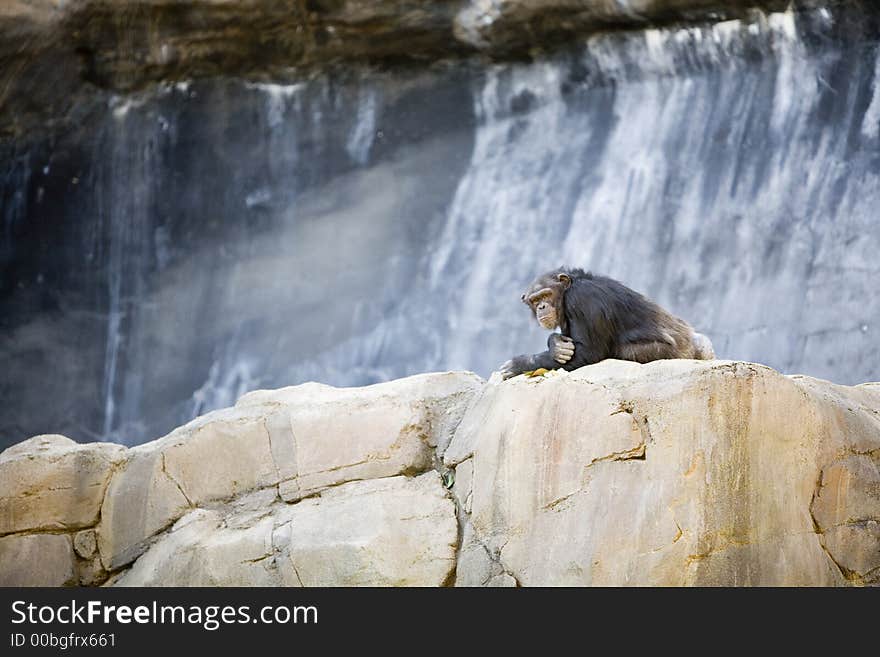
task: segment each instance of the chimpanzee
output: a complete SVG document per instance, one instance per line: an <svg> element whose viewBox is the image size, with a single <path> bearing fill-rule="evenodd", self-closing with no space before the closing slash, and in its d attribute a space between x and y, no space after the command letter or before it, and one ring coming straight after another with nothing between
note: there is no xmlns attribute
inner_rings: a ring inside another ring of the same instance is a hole
<svg viewBox="0 0 880 657"><path fill-rule="evenodd" d="M541 326L549 331L559 327L560 333L552 333L548 340L548 350L534 355L519 355L501 366L502 378L506 379L531 370L563 368L568 371L609 358L628 360L644 363L656 360L677 358L709 360L715 357L711 342L706 336L694 331L688 323L674 316L649 299L613 279L577 269L562 268L539 276L522 296L522 301L528 305Z"/></svg>

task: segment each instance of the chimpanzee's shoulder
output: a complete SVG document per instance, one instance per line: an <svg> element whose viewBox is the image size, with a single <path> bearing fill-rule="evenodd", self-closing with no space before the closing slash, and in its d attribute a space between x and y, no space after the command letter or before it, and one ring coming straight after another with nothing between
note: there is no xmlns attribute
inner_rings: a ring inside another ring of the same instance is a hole
<svg viewBox="0 0 880 657"><path fill-rule="evenodd" d="M572 280L592 280L597 278L594 274L581 268L562 267L558 272L567 274Z"/></svg>

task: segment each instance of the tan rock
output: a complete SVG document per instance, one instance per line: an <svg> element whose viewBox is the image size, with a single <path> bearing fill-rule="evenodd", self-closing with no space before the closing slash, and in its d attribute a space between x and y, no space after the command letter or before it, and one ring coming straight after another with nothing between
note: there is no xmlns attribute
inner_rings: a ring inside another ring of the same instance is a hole
<svg viewBox="0 0 880 657"><path fill-rule="evenodd" d="M420 375L361 388L339 388L311 383L274 391L257 391L244 396L237 404L236 409L262 409L271 430L272 448L283 480L279 488L283 500L293 501L323 488L351 480L376 478L422 471L430 465L436 448L442 450L447 445L471 398L482 385L482 380L472 373L441 373Z"/></svg>
<svg viewBox="0 0 880 657"><path fill-rule="evenodd" d="M855 581L848 571L867 577L876 564L876 534L866 522L880 512L875 485L876 468L868 458L840 460L841 453L880 449L880 397L869 387L847 388L800 377L792 380L762 366L727 362L662 361L646 365L608 361L567 374L530 380L519 378L489 387L468 412L446 454L447 465L473 458L472 516L477 542L498 555L502 569L524 585L828 585ZM485 576L485 563L471 567L460 558L458 580L471 584ZM848 522L845 530L817 535L810 506L821 523ZM826 486L817 484L824 470Z"/></svg>
<svg viewBox="0 0 880 657"><path fill-rule="evenodd" d="M274 461L265 416L259 409L240 409L230 408L209 413L178 429L162 439L134 448L110 484L99 528L99 546L104 563L110 570L125 565L140 554L151 537L169 526L192 507L229 499L252 490L278 485L279 473ZM128 503L135 504L134 510L126 508Z"/></svg>
<svg viewBox="0 0 880 657"><path fill-rule="evenodd" d="M833 462L822 471L811 509L813 516L820 528L827 529L836 526L880 519L880 452L876 458L866 455L850 455Z"/></svg>
<svg viewBox="0 0 880 657"><path fill-rule="evenodd" d="M102 500L113 466L122 459L125 450L122 446L106 443L79 444L61 435L45 435L32 438L7 449L0 456L0 534L26 531L75 529L92 525L97 521Z"/></svg>
<svg viewBox="0 0 880 657"><path fill-rule="evenodd" d="M323 586L440 586L454 573L457 530L454 505L447 496L437 473L431 472L415 478L396 477L360 482L351 482L323 492L320 497L304 500L291 507L275 532L274 544L280 550L279 565L286 585Z"/></svg>
<svg viewBox="0 0 880 657"><path fill-rule="evenodd" d="M872 519L856 524L841 525L824 531L823 540L829 554L848 579L860 584L880 582L880 523Z"/></svg>
<svg viewBox="0 0 880 657"><path fill-rule="evenodd" d="M482 544L476 534L470 521L466 519L463 524L463 530L461 543L457 557L457 566L454 587L472 587L491 586L490 582L505 581L504 577L510 578L516 584L512 577L505 573L499 561L497 552L491 554L486 546Z"/></svg>
<svg viewBox="0 0 880 657"><path fill-rule="evenodd" d="M16 476L0 480L0 498L12 502L58 491L28 487L23 472L34 472L41 483L63 481L78 465L70 454L83 455L87 474L106 456L109 480L96 529L78 523L97 516L53 507L48 496L32 508L34 517L9 514L28 528L53 517L52 533L13 533L0 539L0 583L29 584L380 586L405 585L510 586L525 585L860 585L880 583L880 385L840 386L801 376L787 377L755 364L675 360L648 364L608 361L570 373L484 384L468 374L427 375L360 389L339 390L315 384L245 396L236 407L207 415L154 442L127 451L113 446L78 446L62 437L42 437L11 448L0 456L0 466ZM436 470L408 477L431 466L447 474L448 491Z"/></svg>
<svg viewBox="0 0 880 657"><path fill-rule="evenodd" d="M196 510L181 519L174 528L137 560L132 568L115 581L114 586L269 586L278 584L278 577L274 568L272 542L273 518L265 517L256 521L254 525L231 529L223 526L221 514L215 511Z"/></svg>
<svg viewBox="0 0 880 657"><path fill-rule="evenodd" d="M97 540L94 530L89 529L81 531L75 534L73 538L73 543L75 551L80 558L89 559L94 555L97 549Z"/></svg>
<svg viewBox="0 0 880 657"><path fill-rule="evenodd" d="M82 586L99 586L106 580L108 574L101 563L100 559L96 554L95 558L79 561L77 565L78 579L78 583Z"/></svg>
<svg viewBox="0 0 880 657"><path fill-rule="evenodd" d="M179 485L182 493L195 505L217 500L230 499L245 492L279 484L279 474L272 453L265 415L257 409L233 409L220 410L209 414L173 433L163 440L161 446L166 474Z"/></svg>
<svg viewBox="0 0 880 657"><path fill-rule="evenodd" d="M483 382L471 373L424 374L398 381L361 388L335 388L319 384L309 384L273 391L257 391L244 396L234 408L219 410L200 417L159 440L134 448L111 482L98 529L100 555L108 570L122 567L141 554L153 536L167 528L190 509L229 500L251 491L278 486L283 499L292 502L323 488L354 479L367 479L422 471L431 465L435 446L448 443L470 399Z"/></svg>
<svg viewBox="0 0 880 657"><path fill-rule="evenodd" d="M460 509L466 513L471 513L471 506L473 486L473 463L472 459L467 459L457 465L454 471L454 483L452 488L452 492Z"/></svg>
<svg viewBox="0 0 880 657"><path fill-rule="evenodd" d="M453 506L435 472L416 478L396 477L367 482L350 482L293 505L283 504L261 493L211 511L200 509L188 513L146 551L114 584L120 586L260 586L437 585L444 582L454 569L457 530Z"/></svg>
<svg viewBox="0 0 880 657"><path fill-rule="evenodd" d="M103 564L107 570L114 570L130 562L142 553L152 536L168 527L192 507L179 486L165 472L163 454L157 447L157 443L149 443L131 450L126 461L112 479L108 488L101 511L101 519L97 529L98 546Z"/></svg>
<svg viewBox="0 0 880 657"><path fill-rule="evenodd" d="M496 588L506 588L517 587L519 585L515 578L506 573L501 573L491 578L490 578L486 584L487 587Z"/></svg>
<svg viewBox="0 0 880 657"><path fill-rule="evenodd" d="M53 534L29 534L8 536L0 538L0 586L18 587L25 586L59 586L76 584L75 557L69 536Z"/></svg>
<svg viewBox="0 0 880 657"><path fill-rule="evenodd" d="M880 482L880 449L862 454L850 454L834 462L822 470L812 502L811 511L817 531L821 534L821 543L835 563L849 580L861 583L880 577Z"/></svg>

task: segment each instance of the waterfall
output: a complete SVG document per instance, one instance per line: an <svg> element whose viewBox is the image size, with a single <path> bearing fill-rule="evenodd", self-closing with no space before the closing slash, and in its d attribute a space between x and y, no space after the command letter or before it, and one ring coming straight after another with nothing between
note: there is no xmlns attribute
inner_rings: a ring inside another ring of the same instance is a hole
<svg viewBox="0 0 880 657"><path fill-rule="evenodd" d="M799 34L794 14L784 13L709 26L595 37L573 56L534 64L494 66L474 97L479 124L472 161L456 192L432 272L435 294L453 287L455 293L443 296L449 333L456 336L435 366L472 367L485 374L507 354L541 350L543 336L526 329L527 312L515 302L531 275L565 263L615 276L650 295L712 337L720 357L760 361L787 372L803 372L840 381L856 382L877 377L880 360L876 337L880 306L869 282L880 276L880 229L876 210L880 197L877 162L876 48L869 58L836 59L827 51L812 54ZM826 34L834 27L830 13L822 9L809 17L809 29ZM871 87L874 100L866 107L865 91Z"/></svg>
<svg viewBox="0 0 880 657"><path fill-rule="evenodd" d="M849 384L880 379L880 259L880 63L876 22L851 9L752 14L749 20L599 34L529 62L493 63L462 61L418 70L359 67L270 83L213 78L114 96L97 94L86 102L78 129L11 149L0 170L0 297L2 396L0 435L13 442L39 432L62 432L78 439L104 438L131 444L156 437L195 415L232 403L245 390L314 380L337 385L360 385L430 370L470 369L484 376L514 354L543 350L546 337L518 298L535 274L565 264L611 275L653 298L712 337L720 357L758 361L788 373L803 373Z"/></svg>

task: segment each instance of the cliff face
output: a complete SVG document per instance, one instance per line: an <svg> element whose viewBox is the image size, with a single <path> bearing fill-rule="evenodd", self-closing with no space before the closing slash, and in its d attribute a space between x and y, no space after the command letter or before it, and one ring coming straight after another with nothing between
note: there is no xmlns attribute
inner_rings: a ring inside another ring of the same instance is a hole
<svg viewBox="0 0 880 657"><path fill-rule="evenodd" d="M880 298L876 293L880 244L880 61L877 5L835 2L812 10L748 14L739 20L678 22L588 33L527 58L490 62L479 55L441 62L357 59L338 67L279 68L280 56L262 73L239 73L247 57L216 53L262 33L250 23L296 3L220 3L156 2L126 13L122 2L45 4L48 9L93 27L79 34L102 74L67 94L67 67L87 56L67 53L46 70L0 66L22 84L51 88L72 104L60 124L0 142L0 332L0 399L0 447L46 432L131 445L150 440L209 410L231 405L244 391L316 380L342 386L371 384L426 371L471 370L485 376L513 354L538 350L546 339L518 302L523 287L537 273L566 263L610 275L652 297L711 336L719 355L846 383L880 379ZM310 3L316 12L386 11L412 28L430 12L460 12L453 3L345 3ZM552 3L484 3L492 15L532 6L534 23L578 14L547 9ZM205 33L223 11L248 13L226 25L228 38ZM46 108L38 90L18 93L7 84L4 97ZM166 70L152 59L167 37L178 44ZM266 56L285 43L267 28ZM386 24L377 18L363 18L360 35ZM449 14L443 43L459 45ZM188 49L206 53L201 78ZM172 6L183 17L194 11L192 21L163 18ZM497 16L482 27L499 30L507 19ZM579 7L622 7L628 4L584 2ZM137 76L166 76L171 80L156 85ZM363 38L373 48L396 40ZM206 37L185 44L185 32ZM55 43L33 35L27 44ZM72 33L58 44L75 47Z"/></svg>
<svg viewBox="0 0 880 657"><path fill-rule="evenodd" d="M358 389L338 389L316 384L245 394L234 407L206 415L158 440L130 449L104 444L77 445L60 436L38 436L0 454L0 583L7 585L66 584L165 585L859 585L880 583L880 384L845 387L805 377L785 377L763 366L734 362L667 361L645 365L607 361L570 373L498 383L463 373L429 374Z"/></svg>
<svg viewBox="0 0 880 657"><path fill-rule="evenodd" d="M407 0L349 1L335 0L7 0L0 11L0 134L29 129L48 119L58 119L70 109L74 97L92 87L124 91L142 88L152 83L212 75L239 76L275 76L292 68L321 67L337 61L435 60L480 52L497 56L516 56L576 35L614 26L642 25L651 22L742 16L750 7L781 8L787 4L780 0L628 0L624 2L613 0L434 0L426 3Z"/></svg>

